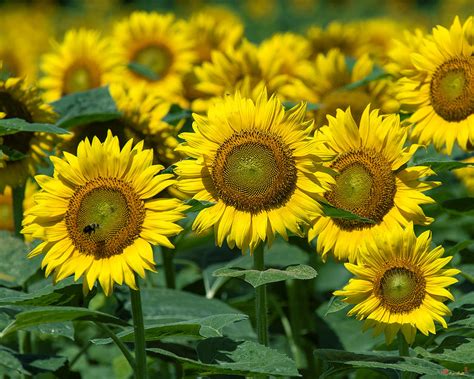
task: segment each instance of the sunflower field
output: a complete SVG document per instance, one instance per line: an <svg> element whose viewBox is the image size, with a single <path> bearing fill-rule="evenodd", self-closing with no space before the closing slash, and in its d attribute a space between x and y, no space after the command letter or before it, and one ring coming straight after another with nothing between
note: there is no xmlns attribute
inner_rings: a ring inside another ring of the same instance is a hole
<svg viewBox="0 0 474 379"><path fill-rule="evenodd" d="M3 0L0 9L0 379L305 378L393 379L474 378L474 2L470 0L252 0L230 1L178 0Z"/></svg>

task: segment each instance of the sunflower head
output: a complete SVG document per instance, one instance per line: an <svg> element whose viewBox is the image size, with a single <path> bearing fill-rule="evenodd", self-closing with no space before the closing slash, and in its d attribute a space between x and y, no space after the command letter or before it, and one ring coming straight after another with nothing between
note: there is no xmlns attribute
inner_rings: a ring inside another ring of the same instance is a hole
<svg viewBox="0 0 474 379"><path fill-rule="evenodd" d="M111 293L114 283L125 284L136 290L135 273L144 278L145 269L153 271L155 266L151 244L174 248L168 238L177 234L183 229L175 223L184 217L183 212L186 208L178 199L152 198L174 183L171 174L158 175L164 166L153 165L153 152L143 148L143 141L132 147L132 139L120 150L119 140L109 132L105 141L101 142L95 137L92 142L87 139L79 144L76 155L64 153L64 159L51 157L55 169L53 177L39 175L35 177L42 190L34 199L36 205L26 212L23 233L44 240L30 254L30 258L41 253L45 254L42 265L48 275L53 272L55 282L74 274L76 280L84 275L84 291L90 290L98 279L107 296Z"/></svg>
<svg viewBox="0 0 474 379"><path fill-rule="evenodd" d="M120 71L118 56L109 40L101 37L99 32L94 30L83 29L69 30L65 35L62 44L54 43L54 51L44 55L42 58L41 68L44 74L39 83L40 87L44 90L44 98L48 101L54 101L66 95L99 87L107 83L111 77L112 72L116 70Z"/></svg>
<svg viewBox="0 0 474 379"><path fill-rule="evenodd" d="M298 235L304 234L301 226L306 224L313 214L320 214L320 208L316 199L332 181L332 177L317 162L322 160L319 147L310 136L311 122L305 121L305 107L302 103L287 112L275 97L268 98L264 90L255 102L240 95L229 96L215 103L210 109L206 117L194 115L193 133L184 133L180 136L186 141L177 148L192 159L178 162L175 171L178 175L178 189L196 199L214 202L213 206L201 211L193 224L198 233L214 226L216 244L221 246L225 239L230 247L236 246L244 251L249 247L251 251L262 241L272 241L276 232L286 238L288 230Z"/></svg>
<svg viewBox="0 0 474 379"><path fill-rule="evenodd" d="M0 193L7 186L17 187L24 184L29 175L34 175L38 166L45 163L46 154L45 151L52 151L54 145L57 141L57 137L44 133L21 132L3 136L3 145L25 156L21 159L17 160L4 155L4 162L5 166L0 172ZM15 78L9 78L4 81L0 80L0 118L19 118L29 122L48 123L52 123L56 120L56 115L53 111L51 106L43 102L37 89L26 84L25 79Z"/></svg>
<svg viewBox="0 0 474 379"><path fill-rule="evenodd" d="M443 317L452 314L443 302L447 299L454 300L453 295L445 288L458 281L452 277L461 271L454 269L444 268L453 257L442 257L444 250L441 246L431 249L431 234L428 230L417 238L413 230L413 224L409 223L405 230L395 230L379 235L360 258L357 264L345 263L346 268L355 275L343 289L336 291L334 295L344 297L344 301L354 305L347 315L354 315L360 320L365 320L365 329L373 327L375 335L384 332L388 345L392 342L398 331L402 332L408 343L413 343L417 330L426 335L436 333L434 320L446 328L447 324Z"/></svg>
<svg viewBox="0 0 474 379"><path fill-rule="evenodd" d="M449 29L439 26L433 29L432 34L423 40L419 48L419 52L415 52L410 55L412 63L416 70L413 77L404 77L399 79L397 88L398 96L403 110L414 113L407 120L414 125L412 135L414 140L423 144L433 143L436 149L445 151L450 154L456 142L464 150L468 150L474 141L474 135L470 127L474 121L474 46L468 42L467 31L472 29L473 21L471 16L462 26L457 16Z"/></svg>
<svg viewBox="0 0 474 379"><path fill-rule="evenodd" d="M425 216L419 205L435 202L422 193L439 184L435 182L419 182L421 178L435 174L427 167L404 167L419 146L404 147L407 137L407 129L400 126L399 117L394 115L380 116L377 109L372 111L367 107L363 113L359 124L355 122L349 109L345 112L338 110L336 117L328 116L329 125L321 128L315 135L316 140L321 141L336 157L326 165L337 172L334 185L324 195L327 201L338 208L347 210L371 221L351 220L321 216L317 216L308 236L310 240L318 236L317 249L324 257L329 251L333 252L336 258L354 261L359 257L358 246L363 247L372 241L378 230L388 230L406 225L410 221L427 226L433 219Z"/></svg>

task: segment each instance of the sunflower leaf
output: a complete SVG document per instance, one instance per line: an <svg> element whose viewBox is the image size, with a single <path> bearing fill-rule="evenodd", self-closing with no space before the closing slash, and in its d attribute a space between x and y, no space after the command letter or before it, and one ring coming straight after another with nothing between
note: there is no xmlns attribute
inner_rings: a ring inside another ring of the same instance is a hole
<svg viewBox="0 0 474 379"><path fill-rule="evenodd" d="M28 155L22 153L8 146L4 145L0 145L0 151L2 151L7 157L8 155L8 161L14 161L23 159L27 157Z"/></svg>
<svg viewBox="0 0 474 379"><path fill-rule="evenodd" d="M321 108L322 104L316 103L307 102L306 105L306 110L309 111L319 110ZM300 103L301 102L291 101L287 101L283 102L283 105L287 110L292 108Z"/></svg>
<svg viewBox="0 0 474 379"><path fill-rule="evenodd" d="M126 322L112 315L100 312L90 310L86 308L61 306L51 306L47 307L37 307L19 313L15 316L15 320L11 323L0 333L0 338L15 331L24 329L33 326L58 322L71 321L91 321L121 325L128 325Z"/></svg>
<svg viewBox="0 0 474 379"><path fill-rule="evenodd" d="M378 66L374 66L374 67L371 73L364 78L360 80L350 83L341 88L341 89L346 90L352 90L362 86L364 86L368 84L373 81L379 80L390 76L389 74L385 72L382 68Z"/></svg>
<svg viewBox="0 0 474 379"><path fill-rule="evenodd" d="M449 212L456 214L462 214L469 213L470 214L474 212L474 197L465 197L461 198L453 199L446 200L441 203L442 208Z"/></svg>
<svg viewBox="0 0 474 379"><path fill-rule="evenodd" d="M343 309L350 305L349 304L344 302L337 297L333 296L330 300L328 304L326 313L323 315L325 316L329 315L327 314L338 312Z"/></svg>
<svg viewBox="0 0 474 379"><path fill-rule="evenodd" d="M94 122L103 122L113 120L122 116L118 110L114 101L109 92L108 87L102 87L86 91L71 94L63 97L59 100L52 103L55 110L60 116L56 124L57 127L66 128L87 124Z"/></svg>
<svg viewBox="0 0 474 379"><path fill-rule="evenodd" d="M187 376L222 374L247 376L264 375L270 375L278 377L300 377L294 361L287 356L275 350L251 341L238 341L223 337L217 337L215 338L209 338L198 343L196 348L197 358L194 359L181 356L170 351L158 348L147 349L147 351L178 361L182 364Z"/></svg>
<svg viewBox="0 0 474 379"><path fill-rule="evenodd" d="M0 136L5 135L9 135L18 133L23 132L41 132L57 134L68 134L68 131L52 124L40 123L30 123L22 119L18 118L12 118L8 119L0 119Z"/></svg>
<svg viewBox="0 0 474 379"><path fill-rule="evenodd" d="M428 160L425 161L421 160L413 164L419 166L428 166L434 171L438 174L442 172L449 171L456 169L474 166L474 162L464 162L453 160L436 161Z"/></svg>
<svg viewBox="0 0 474 379"><path fill-rule="evenodd" d="M215 203L207 201L203 201L194 199L189 199L184 202L185 204L191 206L185 212L185 213L198 212L204 209L212 206L216 204Z"/></svg>
<svg viewBox="0 0 474 379"><path fill-rule="evenodd" d="M417 347L414 349L416 353L420 355L424 358L439 362L445 362L456 363L465 365L474 363L474 339L461 336L448 336L443 340L439 346L430 351L425 350L421 347Z"/></svg>
<svg viewBox="0 0 474 379"><path fill-rule="evenodd" d="M127 66L131 71L150 80L156 81L160 79L160 76L154 71L145 65L141 64L137 62L129 62Z"/></svg>
<svg viewBox="0 0 474 379"><path fill-rule="evenodd" d="M241 278L255 288L262 285L275 282L284 281L288 279L295 279L306 280L315 278L317 274L316 270L309 266L300 264L298 265L290 266L283 270L275 269L272 268L262 271L250 269L232 268L222 268L214 271L213 276L220 277L232 277Z"/></svg>
<svg viewBox="0 0 474 379"><path fill-rule="evenodd" d="M364 217L359 216L351 212L347 211L343 209L337 208L329 204L325 203L321 203L321 205L323 209L325 215L332 218L339 218L343 219L352 220L365 223L375 224L375 221L372 220Z"/></svg>

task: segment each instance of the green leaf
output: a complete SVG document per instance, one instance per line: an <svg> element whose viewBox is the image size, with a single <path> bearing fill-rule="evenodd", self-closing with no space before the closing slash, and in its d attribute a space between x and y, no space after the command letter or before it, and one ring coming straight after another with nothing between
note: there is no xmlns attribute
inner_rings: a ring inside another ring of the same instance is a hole
<svg viewBox="0 0 474 379"><path fill-rule="evenodd" d="M185 213L198 212L204 209L212 206L216 204L215 203L207 201L202 201L194 199L189 199L184 202L185 204L190 206L190 208L185 211Z"/></svg>
<svg viewBox="0 0 474 379"><path fill-rule="evenodd" d="M439 362L448 362L466 365L474 365L474 338L467 338L459 336L449 336L443 340L441 344L429 352L421 347L414 348L415 352L425 358Z"/></svg>
<svg viewBox="0 0 474 379"><path fill-rule="evenodd" d="M8 161L14 161L23 159L29 156L5 145L0 145L0 150L5 154L8 156Z"/></svg>
<svg viewBox="0 0 474 379"><path fill-rule="evenodd" d="M18 373L29 374L29 372L24 369L19 359L15 355L13 351L2 346L0 346L0 373L2 376L6 375L10 375L13 373Z"/></svg>
<svg viewBox="0 0 474 379"><path fill-rule="evenodd" d="M16 118L11 118L9 119L0 119L0 136L7 135L15 134L21 132L41 132L57 134L68 134L68 131L52 124L40 123L30 123L22 119Z"/></svg>
<svg viewBox="0 0 474 379"><path fill-rule="evenodd" d="M141 64L137 62L131 62L127 64L128 69L141 76L153 81L156 81L160 79L160 77L157 73L147 66Z"/></svg>
<svg viewBox="0 0 474 379"><path fill-rule="evenodd" d="M10 349L0 346L0 375L7 375L7 377L16 373L18 374L33 375L45 372L55 372L66 364L67 358L63 357L32 354L24 355L18 353Z"/></svg>
<svg viewBox="0 0 474 379"><path fill-rule="evenodd" d="M114 101L109 92L108 87L102 87L87 91L70 94L65 96L52 104L56 111L61 116L56 125L62 128L69 128L80 125L88 124L94 122L102 122L120 118L121 114L118 110Z"/></svg>
<svg viewBox="0 0 474 379"><path fill-rule="evenodd" d="M440 375L444 367L421 358L407 357L401 357L388 353L381 352L373 353L354 353L342 350L324 349L317 349L314 354L319 358L325 361L335 363L341 365L349 365L355 367L378 369L390 369L398 371L431 375L436 374Z"/></svg>
<svg viewBox="0 0 474 379"><path fill-rule="evenodd" d="M155 325L145 325L145 339L149 341L161 340L162 338L181 336L200 338L219 337L223 336L222 329L226 326L236 322L248 319L248 316L241 314L220 314L199 319L170 323L162 323ZM126 342L134 342L134 331L132 327L117 334L119 338ZM113 343L110 338L92 340L96 344L104 344Z"/></svg>
<svg viewBox="0 0 474 379"><path fill-rule="evenodd" d="M428 166L434 171L438 174L442 172L449 171L456 169L468 167L473 167L474 163L469 163L452 160L435 161L429 160L420 160L413 164L419 166Z"/></svg>
<svg viewBox="0 0 474 379"><path fill-rule="evenodd" d="M468 240L460 242L446 250L445 255L448 256L452 256L456 254L473 244L474 244L474 240Z"/></svg>
<svg viewBox="0 0 474 379"><path fill-rule="evenodd" d="M474 197L462 197L464 198L451 199L443 201L441 205L444 209L450 212L457 214L464 214L468 213L469 214L474 213Z"/></svg>
<svg viewBox="0 0 474 379"><path fill-rule="evenodd" d="M28 259L27 256L29 249L26 245L23 240L6 231L0 231L0 285L8 287L14 287L23 286L26 281L33 275L36 273L40 266L41 257L37 257L32 259Z"/></svg>
<svg viewBox="0 0 474 379"><path fill-rule="evenodd" d="M269 269L262 271L248 269L234 268L222 268L215 271L213 275L217 277L240 277L255 288L262 285L275 282L284 281L288 279L295 279L306 280L315 278L317 276L317 272L312 267L305 265L288 266L285 270L273 269Z"/></svg>
<svg viewBox="0 0 474 379"><path fill-rule="evenodd" d="M244 313L216 299L207 299L201 296L182 291L162 288L143 288L141 291L144 319L146 324L157 323L158 320L164 320L164 322L173 322L198 319L219 314L242 314ZM253 338L255 335L249 320L244 320L237 323L230 324L224 327L223 334L239 338ZM126 307L130 310L130 303L126 303Z"/></svg>
<svg viewBox="0 0 474 379"><path fill-rule="evenodd" d="M324 203L320 203L326 216L334 218L339 218L361 222L366 223L375 224L375 221L372 220L367 218L361 217L355 214L345 210L338 208L335 207L329 204Z"/></svg>
<svg viewBox="0 0 474 379"><path fill-rule="evenodd" d="M183 367L188 374L192 373L203 375L223 374L248 376L261 375L270 375L278 377L300 377L295 362L287 356L277 351L270 348L251 341L237 341L222 337L210 338L200 342L197 346L198 359L192 359L180 356L172 352L163 349L153 348L146 350L172 359L182 363Z"/></svg>
<svg viewBox="0 0 474 379"><path fill-rule="evenodd" d="M57 322L72 321L90 321L115 324L118 325L127 325L126 322L114 316L104 313L90 310L86 308L59 306L51 306L49 307L37 307L33 309L24 311L17 314L15 320L4 329L0 335L0 337L4 336L18 330L24 329L32 326Z"/></svg>
<svg viewBox="0 0 474 379"><path fill-rule="evenodd" d="M472 283L474 283L474 264L465 264L458 267L461 271L461 275L463 276Z"/></svg>
<svg viewBox="0 0 474 379"><path fill-rule="evenodd" d="M341 88L344 90L352 90L362 86L364 86L370 83L370 82L386 78L390 76L389 74L385 72L382 68L378 66L374 66L373 71L363 79L350 83Z"/></svg>
<svg viewBox="0 0 474 379"><path fill-rule="evenodd" d="M322 105L317 103L315 103L307 102L307 105L306 110L308 111L312 111L320 109ZM292 108L300 104L300 102L292 101L287 101L283 102L283 105L287 110Z"/></svg>
<svg viewBox="0 0 474 379"><path fill-rule="evenodd" d="M330 300L327 309L326 313L324 314L325 318L328 314L334 313L346 308L349 304L344 302L340 300L340 298L333 296Z"/></svg>
<svg viewBox="0 0 474 379"><path fill-rule="evenodd" d="M183 119L191 118L192 114L191 110L186 109L182 109L180 108L179 110L172 112L169 113L161 120L169 124L173 124Z"/></svg>

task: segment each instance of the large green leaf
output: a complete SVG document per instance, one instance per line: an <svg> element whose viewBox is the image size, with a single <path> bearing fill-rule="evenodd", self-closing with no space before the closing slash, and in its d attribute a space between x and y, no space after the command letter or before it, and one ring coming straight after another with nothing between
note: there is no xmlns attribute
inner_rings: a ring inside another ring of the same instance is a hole
<svg viewBox="0 0 474 379"><path fill-rule="evenodd" d="M121 114L118 110L114 101L109 92L108 87L102 87L87 91L70 94L65 96L52 104L56 111L60 115L60 119L58 120L56 125L62 128L70 128L78 125L82 125L94 122L103 122L119 118Z"/></svg>
<svg viewBox="0 0 474 379"><path fill-rule="evenodd" d="M329 217L335 218L339 218L343 219L356 221L366 223L374 224L375 222L373 220L359 216L351 212L338 208L335 207L329 204L324 203L320 203L323 209L324 214Z"/></svg>
<svg viewBox="0 0 474 379"><path fill-rule="evenodd" d="M237 277L241 278L255 288L262 285L275 282L284 281L288 279L299 279L303 280L312 279L317 276L317 272L312 267L305 265L288 266L285 270L273 269L268 269L263 271L237 268L222 268L215 271L213 276L220 277Z"/></svg>
<svg viewBox="0 0 474 379"><path fill-rule="evenodd" d="M68 134L69 132L63 128L51 124L41 123L30 123L22 119L16 118L11 118L9 119L0 119L0 136L14 134L21 132L41 132L57 134Z"/></svg>
<svg viewBox="0 0 474 379"><path fill-rule="evenodd" d="M48 307L38 307L18 313L14 321L7 326L2 332L0 336L4 336L18 330L24 329L32 326L51 323L69 321L90 321L114 324L119 325L128 325L126 322L112 315L83 308L76 307L54 306Z"/></svg>
<svg viewBox="0 0 474 379"><path fill-rule="evenodd" d="M147 341L160 340L169 337L183 336L201 339L202 338L219 337L223 336L222 329L226 326L236 322L245 320L249 317L243 314L220 314L198 319L186 321L169 323L163 323L152 325L145 325L145 337ZM133 328L129 328L117 334L120 339L127 342L134 342L134 333ZM91 341L97 344L102 344L113 343L109 337L104 339L98 339Z"/></svg>
<svg viewBox="0 0 474 379"><path fill-rule="evenodd" d="M128 69L141 76L152 81L156 81L160 79L159 75L153 70L147 66L139 63L137 62L131 62L127 64Z"/></svg>
<svg viewBox="0 0 474 379"><path fill-rule="evenodd" d="M207 299L201 296L182 291L162 288L143 288L141 291L144 319L147 324L155 323L159 320L166 320L166 322L173 322L197 319L220 314L243 314L243 313L221 301L214 299ZM244 320L237 323L231 324L224 327L223 333L232 337L245 338L253 338L255 335L249 320ZM130 310L130 303L126 303L126 307Z"/></svg>
<svg viewBox="0 0 474 379"><path fill-rule="evenodd" d="M445 367L424 359L409 357L401 357L388 353L381 352L373 353L354 353L342 350L322 349L317 349L314 354L322 360L340 365L347 365L360 368L385 369L390 369L398 371L430 375L440 375Z"/></svg>
<svg viewBox="0 0 474 379"><path fill-rule="evenodd" d="M65 365L67 360L65 357L38 355L28 354L30 355L22 355L10 349L0 346L0 375L5 375L8 377L17 377L18 374L32 375L47 372L55 372Z"/></svg>
<svg viewBox="0 0 474 379"><path fill-rule="evenodd" d="M474 163L468 163L459 161L451 160L441 160L437 161L431 160L421 160L414 163L414 165L421 166L428 166L439 175L442 172L450 171L456 169L468 167L473 167Z"/></svg>
<svg viewBox="0 0 474 379"><path fill-rule="evenodd" d="M449 336L443 340L441 344L434 349L429 351L420 347L414 348L415 352L423 357L439 362L448 362L461 364L474 366L474 338L467 338L459 336Z"/></svg>
<svg viewBox="0 0 474 379"><path fill-rule="evenodd" d="M251 341L237 341L222 337L217 338L210 338L200 342L196 347L198 358L194 359L181 356L169 351L163 349L153 348L147 350L162 356L170 358L181 363L187 374L193 373L203 375L223 374L248 376L259 375L270 375L278 377L300 377L294 361L287 356L277 351L270 348Z"/></svg>
<svg viewBox="0 0 474 379"><path fill-rule="evenodd" d="M27 256L29 249L26 245L20 238L16 237L11 233L6 231L0 231L0 285L11 287L23 286L26 281L39 269L40 265L41 257L37 257L33 259L28 259Z"/></svg>

